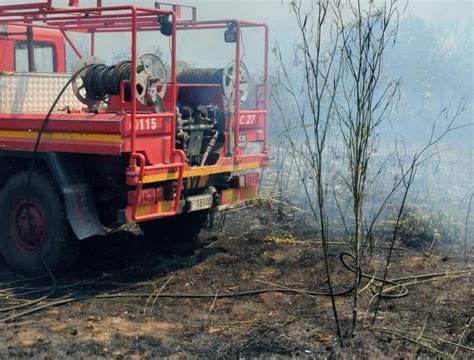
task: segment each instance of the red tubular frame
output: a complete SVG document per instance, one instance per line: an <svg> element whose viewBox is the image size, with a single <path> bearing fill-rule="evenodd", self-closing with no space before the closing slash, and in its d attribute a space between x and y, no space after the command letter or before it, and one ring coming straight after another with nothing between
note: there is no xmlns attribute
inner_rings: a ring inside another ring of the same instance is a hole
<svg viewBox="0 0 474 360"><path fill-rule="evenodd" d="M177 98L176 63L176 36L178 30L226 29L229 24L234 24L237 30L235 49L236 77L233 122L233 150L233 160L235 164L245 161L245 155L241 154L239 142L240 134L240 85L241 29L249 27L263 27L265 34L264 63L264 77L263 90L264 100L257 100L257 109L252 112L262 114L263 124L263 157L268 160L268 105L269 101L268 86L268 58L269 36L267 24L232 19L213 21L197 21L195 8L193 8L192 20L178 21L175 11L163 9L146 8L138 6L114 6L102 7L102 0L97 0L97 7L79 8L81 7L54 8L51 0L40 3L17 5L0 5L0 24L6 23L29 24L42 28L50 28L60 30L66 41L78 56L82 58L82 53L66 32L90 33L90 54L95 55L95 33L110 32L131 32L131 55L132 68L136 68L137 62L137 31L158 31L160 27L156 20L158 15L172 16L171 53L171 99L175 105ZM129 83L131 87L130 132L130 160L127 172L128 183L136 184L135 202L132 209L132 219L140 221L175 215L180 209L180 201L183 184L184 167L186 163L186 157L183 151L176 149L175 137L171 136L171 151L169 159L165 159L164 164L147 166L144 154L137 152L136 143L137 130L135 125L137 116L136 89L136 74L132 71L132 80L121 83L120 110L125 115L124 86ZM178 169L176 194L172 209L164 213L137 216L138 201L142 189L144 176L147 171L171 170ZM171 134L176 134L176 122L172 121ZM169 113L176 117L176 110L173 106ZM258 106L263 103L263 109Z"/></svg>
<svg viewBox="0 0 474 360"><path fill-rule="evenodd" d="M131 97L132 101L131 112L131 149L130 149L132 156L135 155L135 148L136 128L135 124L137 107L136 100L136 71L134 70L132 71L131 88ZM137 65L137 58L136 60L137 52L137 33L135 30L137 27L137 11L133 6L131 10L132 12L132 59L131 64L133 69L136 69ZM133 166L132 159L131 157L130 162L130 166ZM173 56L172 62L175 60L175 56ZM140 191L137 191L138 196ZM174 54L175 53L175 49L173 49ZM136 209L137 204L135 204Z"/></svg>
<svg viewBox="0 0 474 360"><path fill-rule="evenodd" d="M235 86L235 95L234 104L235 110L234 119L234 147L233 151L236 163L237 161L238 163L240 154L239 137L239 131L240 125L238 120L240 117L240 58L241 60L240 51L241 45L240 26L240 22L235 22L236 30L236 55L235 78L236 79Z"/></svg>
<svg viewBox="0 0 474 360"><path fill-rule="evenodd" d="M82 58L83 56L82 52L80 50L71 39L67 33L67 32L62 29L60 30L64 38L71 47L72 49L79 58Z"/></svg>

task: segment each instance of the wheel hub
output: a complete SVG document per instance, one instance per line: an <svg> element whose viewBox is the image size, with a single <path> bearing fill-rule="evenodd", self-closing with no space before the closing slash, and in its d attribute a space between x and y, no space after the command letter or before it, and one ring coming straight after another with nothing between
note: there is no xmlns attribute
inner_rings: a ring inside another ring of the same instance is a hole
<svg viewBox="0 0 474 360"><path fill-rule="evenodd" d="M45 242L46 219L44 211L40 204L34 201L26 202L28 201L22 201L16 208L11 223L13 237L18 246L24 251L30 253L37 252Z"/></svg>

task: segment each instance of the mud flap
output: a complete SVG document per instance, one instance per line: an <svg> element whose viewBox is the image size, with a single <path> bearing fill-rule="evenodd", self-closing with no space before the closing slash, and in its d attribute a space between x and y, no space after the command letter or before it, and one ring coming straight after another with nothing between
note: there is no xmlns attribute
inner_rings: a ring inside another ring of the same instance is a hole
<svg viewBox="0 0 474 360"><path fill-rule="evenodd" d="M92 192L86 181L86 178L77 159L74 154L44 153L44 157L59 189L63 195L66 213L71 227L78 239L82 240L95 235L106 235L105 229L99 219L93 198Z"/></svg>
<svg viewBox="0 0 474 360"><path fill-rule="evenodd" d="M87 184L79 184L72 187L62 188L67 216L71 227L73 231L79 240L82 240L95 235L105 235L104 227L102 226L98 217L90 188Z"/></svg>

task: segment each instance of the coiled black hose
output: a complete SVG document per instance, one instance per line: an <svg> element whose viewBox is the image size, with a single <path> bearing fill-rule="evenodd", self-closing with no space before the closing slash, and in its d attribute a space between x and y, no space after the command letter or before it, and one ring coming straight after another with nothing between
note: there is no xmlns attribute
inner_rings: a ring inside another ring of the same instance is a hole
<svg viewBox="0 0 474 360"><path fill-rule="evenodd" d="M193 68L184 71L177 75L177 83L188 84L222 84L223 82L225 69L221 68Z"/></svg>
<svg viewBox="0 0 474 360"><path fill-rule="evenodd" d="M103 100L108 96L120 94L120 85L123 80L131 80L132 76L132 66L131 61L123 61L115 65L109 66L102 64L95 64L90 67L82 78L87 95L89 97L96 100ZM125 100L130 101L130 86L125 86Z"/></svg>

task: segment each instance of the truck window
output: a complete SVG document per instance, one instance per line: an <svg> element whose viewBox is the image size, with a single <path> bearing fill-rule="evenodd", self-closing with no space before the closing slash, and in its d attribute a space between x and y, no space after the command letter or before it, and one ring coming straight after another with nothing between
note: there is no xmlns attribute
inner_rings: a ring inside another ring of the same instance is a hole
<svg viewBox="0 0 474 360"><path fill-rule="evenodd" d="M56 71L55 67L55 63L54 49L52 44L44 43L33 43L34 52L35 66L37 72L42 72L51 73ZM20 72L29 72L28 61L28 47L26 42L17 42L15 46L15 71Z"/></svg>

